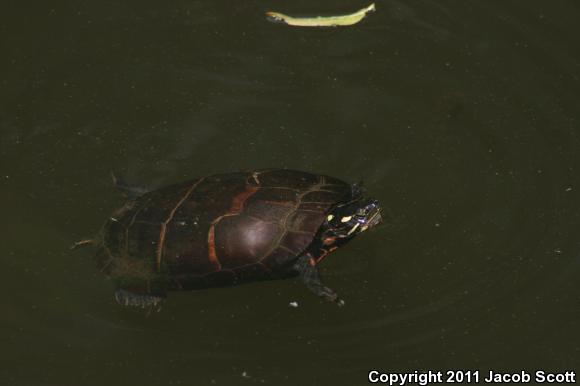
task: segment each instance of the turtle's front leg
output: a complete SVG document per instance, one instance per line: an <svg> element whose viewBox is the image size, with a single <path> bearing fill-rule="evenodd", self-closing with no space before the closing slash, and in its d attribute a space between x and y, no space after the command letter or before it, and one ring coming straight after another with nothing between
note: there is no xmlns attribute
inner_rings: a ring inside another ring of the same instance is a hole
<svg viewBox="0 0 580 386"><path fill-rule="evenodd" d="M308 255L305 255L300 257L295 265L295 268L299 273L303 281L310 290L319 296L324 298L341 306L345 304L343 300L339 298L335 291L327 287L322 283L319 272L315 259Z"/></svg>

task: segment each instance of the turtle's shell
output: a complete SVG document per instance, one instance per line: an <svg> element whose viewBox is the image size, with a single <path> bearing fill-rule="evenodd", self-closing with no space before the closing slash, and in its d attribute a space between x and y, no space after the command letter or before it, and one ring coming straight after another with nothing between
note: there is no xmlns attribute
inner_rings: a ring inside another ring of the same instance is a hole
<svg viewBox="0 0 580 386"><path fill-rule="evenodd" d="M164 289L191 289L235 284L241 282L285 277L295 274L291 268L296 260L313 241L328 212L336 205L352 200L351 185L331 177L290 170L271 169L240 173L220 174L170 186L147 193L129 202L109 219L104 227L103 242L98 258L101 269L113 278L137 283L164 282Z"/></svg>

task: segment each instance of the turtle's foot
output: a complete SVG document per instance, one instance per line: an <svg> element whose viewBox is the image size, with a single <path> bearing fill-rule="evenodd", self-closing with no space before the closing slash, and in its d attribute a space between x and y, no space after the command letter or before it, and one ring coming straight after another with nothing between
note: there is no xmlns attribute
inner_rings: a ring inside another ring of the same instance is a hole
<svg viewBox="0 0 580 386"><path fill-rule="evenodd" d="M344 306L345 302L340 298L336 292L329 288L324 286L317 288L312 288L310 289L318 295L331 302L335 303L340 307Z"/></svg>
<svg viewBox="0 0 580 386"><path fill-rule="evenodd" d="M165 297L163 296L148 294L141 294L122 289L120 289L115 292L115 299L118 304L126 306L132 306L136 307L145 308L149 307L158 311L160 310Z"/></svg>

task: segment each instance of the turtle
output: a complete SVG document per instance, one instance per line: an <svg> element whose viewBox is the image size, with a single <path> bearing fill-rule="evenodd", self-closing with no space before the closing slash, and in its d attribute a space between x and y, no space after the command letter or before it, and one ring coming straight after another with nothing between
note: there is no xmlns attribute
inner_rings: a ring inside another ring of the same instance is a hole
<svg viewBox="0 0 580 386"><path fill-rule="evenodd" d="M327 255L351 240L358 234L383 222L381 208L377 199L365 198L360 183L350 184L333 177L286 169L260 169L248 171L213 175L178 183L150 191L128 187L115 179L115 185L126 193L128 201L108 218L98 238L79 242L74 245L97 244L96 266L115 283L115 299L121 305L146 307L161 305L168 291L191 290L229 286L261 280L283 279L300 276L307 287L318 296L340 305L345 304L335 291L324 285L319 274L318 265Z"/></svg>

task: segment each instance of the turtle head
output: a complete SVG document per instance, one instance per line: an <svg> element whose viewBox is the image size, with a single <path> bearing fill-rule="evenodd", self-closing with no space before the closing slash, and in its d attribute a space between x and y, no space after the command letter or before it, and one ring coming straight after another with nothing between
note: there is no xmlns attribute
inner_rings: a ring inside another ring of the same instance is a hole
<svg viewBox="0 0 580 386"><path fill-rule="evenodd" d="M327 216L325 223L327 232L330 232L334 237L341 238L351 237L366 230L376 226L382 222L381 209L377 200L373 199L361 199L357 201L335 207Z"/></svg>

